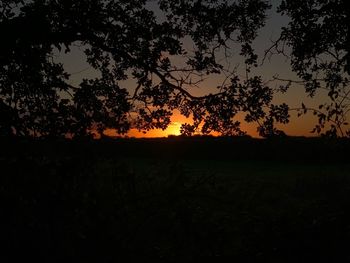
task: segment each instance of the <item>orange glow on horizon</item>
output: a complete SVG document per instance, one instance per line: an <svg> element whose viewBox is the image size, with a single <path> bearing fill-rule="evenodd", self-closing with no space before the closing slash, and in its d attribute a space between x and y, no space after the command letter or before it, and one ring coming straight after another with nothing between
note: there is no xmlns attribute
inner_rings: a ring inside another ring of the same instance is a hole
<svg viewBox="0 0 350 263"><path fill-rule="evenodd" d="M171 122L167 128L167 129L164 130L160 129L155 129L145 132L138 131L137 129L132 129L128 132L127 136L131 137L142 138L147 138L168 137L169 135L173 135L177 136L181 134L180 132L181 124L183 123L178 122L174 121L176 122Z"/></svg>
<svg viewBox="0 0 350 263"><path fill-rule="evenodd" d="M182 123L192 123L191 119L187 118L176 112L175 112L167 129L163 130L159 129L154 129L149 131L143 132L136 129L131 129L126 135L126 137L145 138L162 138L167 137L172 135L177 136L181 135L180 131ZM311 137L318 135L310 133L314 122L315 124L315 120L311 118L302 118L298 119L293 116L295 118L291 118L291 122L287 125L278 125L278 128L283 130L287 135L292 136L302 136ZM242 116L237 116L239 121L241 118L241 129L247 132L247 134L253 137L258 138L260 137L257 131L257 125L253 123L247 123L244 121ZM103 133L107 136L117 136L116 131L112 129L108 129ZM214 136L219 136L219 133L210 133Z"/></svg>
<svg viewBox="0 0 350 263"><path fill-rule="evenodd" d="M144 138L162 138L167 137L172 135L177 136L181 135L181 125L185 123L192 123L192 120L189 118L187 118L182 115L178 113L174 113L171 119L171 123L169 125L166 130L159 129L155 129L143 132L138 130L134 128L129 131L126 135L127 137ZM259 137L256 131L256 127L252 124L248 124L242 121L241 126L242 130L247 131L247 134L253 137ZM111 129L108 129L103 133L107 136L116 136L115 130ZM209 135L218 136L221 135L216 132L213 132ZM194 134L200 134L199 132Z"/></svg>

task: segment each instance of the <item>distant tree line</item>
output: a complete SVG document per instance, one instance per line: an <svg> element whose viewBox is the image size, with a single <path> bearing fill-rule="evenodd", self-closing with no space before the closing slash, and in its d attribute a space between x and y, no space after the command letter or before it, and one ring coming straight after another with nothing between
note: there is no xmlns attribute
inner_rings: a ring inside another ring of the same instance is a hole
<svg viewBox="0 0 350 263"><path fill-rule="evenodd" d="M284 134L275 124L288 124L291 110L297 110L301 115L311 111L319 117L314 131L332 136L350 136L346 121L350 106L349 74L350 70L349 9L344 1L326 0L319 1L285 0L278 6L278 12L291 18L288 26L282 29L280 37L265 54L278 53L290 56L292 69L299 77L299 81L311 97L323 89L327 89L330 102L322 104L317 108L310 108L303 104L298 109L290 109L286 103L275 105L273 100L276 90L264 82L262 76L253 74L253 69L258 67L258 57L252 46L259 30L264 26L270 3L264 0L235 1L231 0L190 0L186 1L166 0L151 1L143 0L94 0L80 1L58 0L5 0L0 3L0 127L0 136L47 137L89 137L95 132L102 134L107 128L114 129L120 134L125 134L132 127L145 131L156 128L166 129L175 109L194 122L182 124L181 131L184 135L193 135L199 128L203 135L214 131L224 135L245 135L239 120L257 124L259 134L264 137L279 136ZM70 84L70 76L62 64L55 61L54 54L59 51L69 53L72 46L77 43L83 47L87 63L99 73L97 78L84 79L76 86ZM196 95L194 87L202 87L206 78L226 75L226 79L212 94ZM229 68L222 57L229 57L231 49L238 52L244 64L245 77ZM279 80L285 83L278 91L286 91L295 80ZM126 86L125 80L134 80L133 90Z"/></svg>

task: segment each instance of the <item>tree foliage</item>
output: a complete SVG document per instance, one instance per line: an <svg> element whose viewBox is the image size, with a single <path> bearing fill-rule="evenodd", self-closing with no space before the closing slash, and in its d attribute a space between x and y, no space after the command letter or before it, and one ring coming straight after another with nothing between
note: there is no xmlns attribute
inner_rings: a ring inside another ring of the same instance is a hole
<svg viewBox="0 0 350 263"><path fill-rule="evenodd" d="M318 117L318 122L315 126L314 132L327 134L333 136L350 136L350 130L346 130L347 121L346 119L350 109L350 88L349 84L350 64L350 56L349 52L350 46L350 11L347 1L343 0L320 0L300 1L284 0L279 7L279 12L289 17L290 21L287 27L283 28L281 36L276 46L282 52L282 45L288 45L291 49L291 63L293 71L300 77L307 93L312 97L323 90L327 92L329 102L322 103L316 108L309 108L303 104L300 110L300 114L304 114L310 111Z"/></svg>
<svg viewBox="0 0 350 263"><path fill-rule="evenodd" d="M127 133L130 128L137 128L145 131L156 128L166 129L175 110L192 119L191 123L184 123L181 128L182 134L191 135L200 130L204 135L214 131L226 135L240 135L246 133L241 129L240 120L257 123L260 136L284 135L276 127L276 123L289 123L289 108L287 104L273 105L274 90L264 82L262 77L252 74L258 59L252 44L260 28L264 26L267 10L270 6L267 0L193 0L185 1L165 0L149 1L145 0L117 1L108 0L84 1L56 0L5 0L0 3L0 32L4 37L0 44L0 131L2 135L55 137L70 136L90 136L95 132L101 134L108 128L114 129L120 134ZM320 88L326 88L332 102L314 111L319 117L318 131L323 129L327 121L332 121L331 133L338 134L346 123L345 119L348 109L349 42L347 20L349 16L344 1L282 1L279 11L290 16L291 22L282 32L280 40L292 47L292 68L305 83L306 90L312 95ZM98 73L96 78L83 79L77 86L71 84L69 72L54 59L57 52L70 53L72 46L78 43L84 50L87 63ZM227 78L210 93L203 94L195 88L208 85L204 79L223 75ZM244 65L244 76L229 67L227 61L231 52L240 57ZM126 84L129 79L134 85Z"/></svg>
<svg viewBox="0 0 350 263"><path fill-rule="evenodd" d="M158 11L147 7L147 1L47 1L43 0L29 1L2 1L0 23L1 32L6 32L6 38L1 43L1 72L0 83L1 105L3 112L12 112L1 119L1 129L4 133L27 136L64 136L68 134L75 136L85 136L95 129L101 134L105 128L114 128L119 133L126 133L131 126L146 130L157 128L166 128L174 109L178 109L183 115L193 117L193 124L183 124L182 129L184 134L191 134L201 126L204 133L216 131L226 134L241 134L239 122L234 118L239 111L247 111L246 120L257 121L266 118L269 114L262 109L269 106L272 98L268 87L264 86L260 78L254 76L243 81L233 77L229 84L225 84L215 93L202 96L194 96L188 88L202 83L204 76L223 73L225 67L217 59L218 53L228 49L233 42L245 60L247 70L256 64L256 56L251 46L259 28L264 25L265 11L269 6L264 0L237 1L184 1L162 0L156 1ZM69 75L64 69L63 65L55 62L53 58L54 48L68 52L72 44L78 42L82 43L89 64L100 73L100 77L95 79L84 79L76 88L69 84ZM133 92L121 85L124 79L132 78L136 84ZM184 63L180 64L173 61L173 57L180 57ZM193 49L185 48L186 41L192 44Z"/></svg>

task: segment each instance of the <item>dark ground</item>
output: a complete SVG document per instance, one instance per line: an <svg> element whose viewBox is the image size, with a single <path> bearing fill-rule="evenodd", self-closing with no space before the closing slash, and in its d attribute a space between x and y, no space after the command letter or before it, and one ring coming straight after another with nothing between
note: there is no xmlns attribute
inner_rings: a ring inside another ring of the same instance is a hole
<svg viewBox="0 0 350 263"><path fill-rule="evenodd" d="M0 227L2 243L1 262L7 262L24 257L49 262L123 262L134 259L149 259L176 262L194 262L200 259L229 258L238 262L350 262L348 250L350 243L350 165L348 157L350 146L349 140L286 138L280 140L261 140L245 138L197 138L107 140L99 141L2 141L0 160L1 169L0 184Z"/></svg>

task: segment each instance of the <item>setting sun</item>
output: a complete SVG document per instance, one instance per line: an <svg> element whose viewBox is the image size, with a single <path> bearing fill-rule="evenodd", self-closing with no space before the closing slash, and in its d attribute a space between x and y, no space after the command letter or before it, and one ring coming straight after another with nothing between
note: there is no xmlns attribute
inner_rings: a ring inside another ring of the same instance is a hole
<svg viewBox="0 0 350 263"><path fill-rule="evenodd" d="M132 129L126 134L130 137L134 137L139 138L144 137L142 138L161 137L168 137L169 135L173 135L177 136L181 135L181 125L184 123L192 123L192 120L189 119L184 116L182 116L179 112L175 110L173 115L171 118L171 122L167 128L167 129L163 130L159 129L150 130L145 133L136 129Z"/></svg>
<svg viewBox="0 0 350 263"><path fill-rule="evenodd" d="M169 124L168 128L164 130L158 129L151 130L145 133L142 132L137 130L138 129L131 129L128 134L128 136L133 137L139 138L142 137L146 138L155 137L168 137L169 135L173 135L177 136L181 134L180 131L180 130L182 123L180 122L174 121Z"/></svg>
<svg viewBox="0 0 350 263"><path fill-rule="evenodd" d="M181 134L180 129L181 129L181 125L183 125L179 122L172 122L165 131L168 135L175 135L177 136Z"/></svg>

